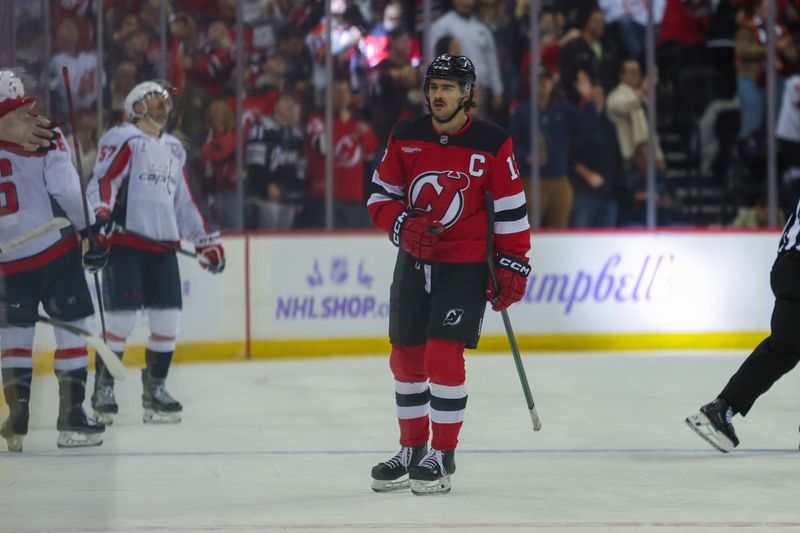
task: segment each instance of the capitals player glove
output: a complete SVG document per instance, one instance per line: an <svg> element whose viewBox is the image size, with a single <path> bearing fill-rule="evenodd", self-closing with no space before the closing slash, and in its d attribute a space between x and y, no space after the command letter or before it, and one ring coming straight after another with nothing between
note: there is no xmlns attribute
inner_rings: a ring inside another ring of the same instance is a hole
<svg viewBox="0 0 800 533"><path fill-rule="evenodd" d="M92 227L93 238L89 240L87 228L80 231L81 239L82 265L84 269L92 273L98 272L105 267L108 261L110 253L110 246L104 232L105 222L99 219Z"/></svg>
<svg viewBox="0 0 800 533"><path fill-rule="evenodd" d="M221 243L219 232L214 232L195 240L195 249L198 261L201 267L215 274L223 271L225 267L225 260L224 249Z"/></svg>
<svg viewBox="0 0 800 533"><path fill-rule="evenodd" d="M411 211L402 211L395 220L392 229L391 240L396 246L400 246L413 257L420 259L428 259L444 228L441 223L429 221L421 217L415 216Z"/></svg>
<svg viewBox="0 0 800 533"><path fill-rule="evenodd" d="M490 276L487 287L487 300L492 303L492 309L496 311L502 311L506 309L512 304L522 299L526 291L527 279L531 272L531 266L524 260L505 255L498 255L495 260L497 282L499 291L495 291L494 285Z"/></svg>

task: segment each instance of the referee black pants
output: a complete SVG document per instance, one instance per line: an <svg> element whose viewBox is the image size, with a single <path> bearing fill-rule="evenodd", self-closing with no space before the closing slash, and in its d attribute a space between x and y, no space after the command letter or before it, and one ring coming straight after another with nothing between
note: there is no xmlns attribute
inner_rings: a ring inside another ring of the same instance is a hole
<svg viewBox="0 0 800 533"><path fill-rule="evenodd" d="M794 368L800 359L800 251L789 251L780 254L773 265L770 280L775 302L771 320L771 335L760 343L731 378L719 397L725 399L739 414L746 415L758 397L768 390L783 375Z"/></svg>

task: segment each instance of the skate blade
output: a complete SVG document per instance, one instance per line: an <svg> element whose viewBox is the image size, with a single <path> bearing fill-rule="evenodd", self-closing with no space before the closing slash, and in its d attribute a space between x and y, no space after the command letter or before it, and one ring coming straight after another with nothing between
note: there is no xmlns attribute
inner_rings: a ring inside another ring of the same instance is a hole
<svg viewBox="0 0 800 533"><path fill-rule="evenodd" d="M143 422L147 424L175 424L181 422L181 416L180 412L171 413L149 410L145 410L143 416Z"/></svg>
<svg viewBox="0 0 800 533"><path fill-rule="evenodd" d="M413 494L419 496L442 494L446 494L451 491L450 475L447 475L435 481L418 480L414 479L410 480L410 487Z"/></svg>
<svg viewBox="0 0 800 533"><path fill-rule="evenodd" d="M57 443L58 448L73 448L97 446L101 445L103 441L102 433L84 433L72 431L60 431Z"/></svg>
<svg viewBox="0 0 800 533"><path fill-rule="evenodd" d="M393 480L384 480L372 479L372 490L379 493L392 492L408 489L410 486L410 482L407 474L400 478Z"/></svg>
<svg viewBox="0 0 800 533"><path fill-rule="evenodd" d="M734 447L732 441L714 429L710 421L706 415L701 412L691 415L685 419L686 424L698 435L714 448L723 453L729 453Z"/></svg>
<svg viewBox="0 0 800 533"><path fill-rule="evenodd" d="M23 451L23 435L13 435L6 438L8 450L9 452L18 453Z"/></svg>
<svg viewBox="0 0 800 533"><path fill-rule="evenodd" d="M107 426L113 425L114 419L112 413L102 412L95 410L94 409L93 413L95 421L100 422Z"/></svg>

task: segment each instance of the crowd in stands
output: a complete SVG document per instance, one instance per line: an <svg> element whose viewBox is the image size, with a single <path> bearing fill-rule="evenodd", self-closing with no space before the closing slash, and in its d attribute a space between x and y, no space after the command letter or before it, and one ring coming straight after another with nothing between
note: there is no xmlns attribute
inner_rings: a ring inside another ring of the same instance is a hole
<svg viewBox="0 0 800 533"><path fill-rule="evenodd" d="M646 84L645 44L648 0L432 0L428 43L423 43L422 0L331 0L329 20L320 0L241 0L243 17L242 51L236 49L237 0L165 0L167 19L166 50L162 49L161 0L51 0L49 14L52 53L46 58L40 2L16 2L17 64L39 79L39 94L47 96L56 119L67 115L60 67L70 67L85 174L92 173L98 137L97 97L102 96L104 130L124 120L123 99L136 82L165 77L175 90L175 105L169 129L185 143L191 164L190 180L210 219L223 228L317 228L325 226L325 157L334 152L334 225L337 229L370 227L365 205L372 171L396 121L424 111L424 58L443 53L468 55L477 68L475 117L491 120L508 129L515 141L515 156L529 192L533 163L539 166L540 227L633 227L646 225L648 132L647 99L657 97L659 126L670 127L686 160L697 161L690 173L713 178L730 193L720 200L734 209L720 224L766 225L765 216L734 216L738 207L763 214L765 183L766 71L776 70L782 206L793 210L800 185L800 0L777 0L777 64L767 65L766 0L653 0L657 45L657 86ZM655 140L657 225L691 225L693 221L676 190L675 169L661 138ZM324 115L327 54L333 57L333 142L326 138ZM537 102L530 102L531 31L538 31L541 56ZM538 163L531 156L531 106L538 107ZM244 140L242 172L237 173L236 141L239 127ZM237 58L243 61L244 94L237 95ZM541 5L537 28L531 28L531 1ZM98 46L97 9L103 9L102 46ZM243 101L242 124L236 125L236 96ZM242 181L245 195L243 207L236 190ZM325 34L331 26L332 48L327 50Z"/></svg>

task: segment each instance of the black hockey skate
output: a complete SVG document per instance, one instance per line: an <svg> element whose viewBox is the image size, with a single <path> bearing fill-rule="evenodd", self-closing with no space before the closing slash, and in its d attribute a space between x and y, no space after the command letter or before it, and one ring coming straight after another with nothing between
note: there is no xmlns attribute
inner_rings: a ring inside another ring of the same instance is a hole
<svg viewBox="0 0 800 533"><path fill-rule="evenodd" d="M91 398L91 402L94 413L94 418L98 421L106 425L113 425L113 415L117 414L119 408L115 398L115 394L113 384L97 384Z"/></svg>
<svg viewBox="0 0 800 533"><path fill-rule="evenodd" d="M418 496L436 494L445 494L451 491L450 477L456 469L454 458L454 450L447 450L443 451L431 449L419 463L409 469L410 487L413 494Z"/></svg>
<svg viewBox="0 0 800 533"><path fill-rule="evenodd" d="M402 447L396 455L387 461L378 464L372 468L372 489L376 492L392 492L409 488L409 483L408 470L411 465L415 465L424 457L427 452L427 444L423 444L415 447Z"/></svg>
<svg viewBox="0 0 800 533"><path fill-rule="evenodd" d="M10 413L8 418L0 426L0 436L6 440L9 452L23 452L23 437L27 434L29 414L27 409L23 410Z"/></svg>
<svg viewBox="0 0 800 533"><path fill-rule="evenodd" d="M179 423L181 420L182 405L169 394L165 387L165 379L153 378L147 369L142 369L142 381L143 385L142 404L144 409L143 420L144 423Z"/></svg>
<svg viewBox="0 0 800 533"><path fill-rule="evenodd" d="M727 453L739 444L739 440L736 435L731 420L733 415L733 411L729 404L723 398L719 398L701 407L699 412L686 418L686 424L701 437L720 452Z"/></svg>
<svg viewBox="0 0 800 533"><path fill-rule="evenodd" d="M105 430L105 425L96 421L88 416L81 405L77 405L60 414L57 421L57 428L59 432L59 436L57 442L58 448L69 448L93 446L98 446L102 444L102 435Z"/></svg>

